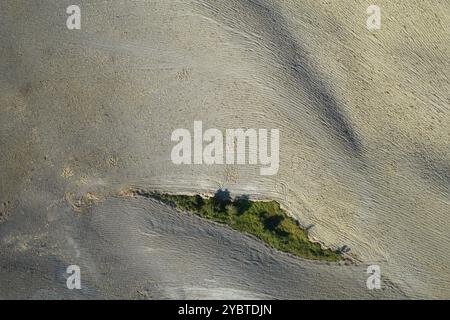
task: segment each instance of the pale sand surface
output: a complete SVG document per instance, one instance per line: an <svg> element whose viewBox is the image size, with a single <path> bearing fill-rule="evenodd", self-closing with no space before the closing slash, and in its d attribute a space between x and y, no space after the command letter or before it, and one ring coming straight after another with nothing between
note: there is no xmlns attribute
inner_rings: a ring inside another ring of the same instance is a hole
<svg viewBox="0 0 450 320"><path fill-rule="evenodd" d="M152 200L110 198L85 214L75 215L69 210L61 210L57 218L47 225L43 224L44 218L37 221L13 218L6 224L0 226L2 259L0 263L2 274L0 278L0 298L62 299L81 298L184 299L331 299L341 298L371 299L404 298L403 294L391 284L385 284L382 290L369 291L366 287L366 265L348 266L301 260L270 249L262 243L230 229L185 213L180 213ZM67 290L65 269L72 264L80 265L82 290ZM37 231L30 233L30 229Z"/></svg>
<svg viewBox="0 0 450 320"><path fill-rule="evenodd" d="M347 245L363 265L379 264L384 275L409 297L450 297L450 196L449 27L450 5L448 1L377 1L383 13L382 29L372 34L365 28L367 1L266 1L262 0L204 1L77 1L82 9L82 30L70 31L65 27L67 2L4 0L0 4L0 207L2 214L0 245L11 252L0 251L1 261L14 260L1 268L0 281L8 283L10 291L0 296L30 297L21 281L36 275L47 275L34 290L52 290L52 272L60 276L60 265L74 258L71 250L51 251L52 246L71 246L64 234L48 240L54 232L46 224L75 239L89 229L104 228L92 212L80 223L59 225L57 220L71 212L70 205L90 191L100 199L130 185L183 193L212 192L222 186L236 193L277 200L305 226L312 225L311 237L332 248ZM259 166L175 166L170 162L171 132L178 127L192 129L194 119L203 121L205 128L279 128L281 133L280 170L276 176L259 176ZM334 296L338 277L344 278L351 297L372 294L357 287L366 275L349 268L340 277L328 266L317 270L313 279L324 278L320 291L310 290L312 296ZM298 268L312 272L307 262L287 262L279 255L265 252L269 260L284 269L285 273L268 273L269 296L277 289L276 278L291 279ZM204 290L177 278L175 286L185 286L179 293L160 282L161 296L178 296L190 291L200 296ZM90 253L114 260L108 248L93 241L85 243L80 259L88 263ZM235 282L218 285L227 289L214 292L248 292L260 295L262 286L244 289ZM251 254L244 241L235 247L242 262ZM119 204L110 208L110 215L133 214ZM117 296L121 288L113 289L81 294ZM111 242L122 243L121 231L111 226ZM155 272L155 280L170 281L171 276ZM152 266L171 258L168 250ZM124 296L137 289L124 280L121 284L129 287ZM289 288L284 297L296 296L295 288ZM203 242L194 231L192 241ZM185 279L197 279L194 271ZM148 209L152 217L160 212ZM241 269L243 277L253 277ZM215 250L204 244L204 251Z"/></svg>

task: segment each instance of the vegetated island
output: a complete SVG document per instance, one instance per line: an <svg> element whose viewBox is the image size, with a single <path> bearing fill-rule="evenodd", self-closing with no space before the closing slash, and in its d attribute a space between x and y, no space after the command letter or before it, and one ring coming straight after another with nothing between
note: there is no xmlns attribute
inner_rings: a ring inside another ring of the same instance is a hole
<svg viewBox="0 0 450 320"><path fill-rule="evenodd" d="M275 249L307 259L335 262L345 260L341 250L336 251L322 248L320 244L311 241L308 237L308 231L302 228L296 220L288 216L277 201L252 201L246 196L240 196L232 199L228 190L218 190L213 197L205 198L199 195L176 195L138 190L133 192L137 195L155 199L180 210L190 212L207 219L220 223L225 224L238 231L252 235L262 240Z"/></svg>

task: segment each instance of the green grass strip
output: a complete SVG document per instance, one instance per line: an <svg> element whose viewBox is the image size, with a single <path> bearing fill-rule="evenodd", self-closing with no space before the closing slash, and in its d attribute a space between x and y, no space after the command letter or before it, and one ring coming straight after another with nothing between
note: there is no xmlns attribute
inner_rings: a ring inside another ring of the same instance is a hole
<svg viewBox="0 0 450 320"><path fill-rule="evenodd" d="M299 225L297 221L287 215L285 211L281 209L279 203L275 201L253 201L244 196L232 199L227 191L219 190L214 197L208 198L204 198L198 195L194 196L162 194L157 192L145 193L139 192L140 195L151 197L174 207L180 210L190 212L207 219L223 224L225 224L238 231L252 235L262 240L274 248L307 259L335 262L344 259L341 253L328 249L323 249L320 244L310 241L308 237L308 232Z"/></svg>

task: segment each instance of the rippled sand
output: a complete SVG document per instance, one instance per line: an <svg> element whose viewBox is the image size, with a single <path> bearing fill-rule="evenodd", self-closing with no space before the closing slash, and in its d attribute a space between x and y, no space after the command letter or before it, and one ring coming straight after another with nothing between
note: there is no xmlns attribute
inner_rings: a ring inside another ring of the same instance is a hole
<svg viewBox="0 0 450 320"><path fill-rule="evenodd" d="M66 6L58 1L37 2L10 0L0 2L0 209L1 285L9 288L0 297L51 297L64 274L61 268L69 262L91 267L88 273L94 289L73 293L62 287L55 292L62 295L120 297L150 288L149 297L274 296L283 283L288 283L282 297L395 297L399 291L409 297L450 297L450 221L449 186L450 182L449 29L450 4L445 1L377 1L382 11L382 29L372 33L365 28L367 1L268 1L260 0L148 1L118 2L78 1L82 14L82 30L66 30ZM197 224L172 213L164 215L152 205L138 213L122 200L114 200L114 205L102 204L106 197L130 186L185 193L212 192L221 187L254 197L276 199L310 231L313 238L334 249L346 244L362 266L317 266L278 254L236 233L204 223L209 232L192 228ZM212 128L280 128L280 170L276 176L259 176L259 166L176 166L170 162L171 132L177 128L192 128L195 119ZM165 224L174 227L178 224L190 224L182 234L193 242L183 242L186 261L197 261L206 275L197 287L199 271L180 263L180 234L161 231ZM388 291L375 293L365 289L363 266L379 264ZM211 233L234 240L234 252L219 253L231 257L218 272L217 246L206 244L216 239ZM140 234L141 228L171 239L153 259L150 251L158 242ZM260 248L263 259L256 264L268 278L256 285L248 266ZM151 219L176 219L151 226ZM226 280L229 270L237 270L236 278ZM135 221L128 227L123 218L130 215ZM302 280L298 273L305 272L310 280ZM126 272L129 265L136 269L143 272ZM218 283L206 285L207 279ZM272 266L283 270L274 273Z"/></svg>

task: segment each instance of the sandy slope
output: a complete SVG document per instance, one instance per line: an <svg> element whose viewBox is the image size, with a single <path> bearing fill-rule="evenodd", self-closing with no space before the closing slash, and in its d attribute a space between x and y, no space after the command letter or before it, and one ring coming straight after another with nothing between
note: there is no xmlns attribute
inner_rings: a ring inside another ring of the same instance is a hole
<svg viewBox="0 0 450 320"><path fill-rule="evenodd" d="M69 210L61 210L59 217L47 225L14 218L0 227L3 242L0 246L2 252L0 286L0 299L21 298L45 299L64 298L202 299L267 299L354 298L358 299L404 297L400 291L390 285L379 291L369 291L366 287L365 266L348 266L305 261L269 249L260 242L224 227L216 225L195 216L180 213L148 199L126 199L110 198L86 214L75 215ZM66 288L66 267L72 264L80 265L82 289L73 291ZM22 233L23 229L36 227L41 231L28 237ZM32 272L23 272L31 268ZM53 244L46 246L41 243Z"/></svg>
<svg viewBox="0 0 450 320"><path fill-rule="evenodd" d="M7 1L0 2L0 147L0 209L3 214L2 228L24 223L20 237L38 233L28 222L54 221L81 195L91 191L100 197L130 185L143 186L178 192L208 192L224 186L233 192L277 199L305 225L313 225L312 236L328 246L347 245L362 262L380 264L383 273L411 297L450 297L450 251L449 186L450 176L449 47L448 42L450 6L447 1L379 1L383 14L382 30L372 34L365 27L367 1L281 1L247 0L98 2L78 1L82 10L82 31L68 31L65 26L67 2L61 1ZM202 120L206 128L279 128L281 133L280 170L277 176L260 177L258 166L174 166L170 160L170 133L177 128L192 128L193 120ZM9 274L1 273L1 281L13 281Z"/></svg>

